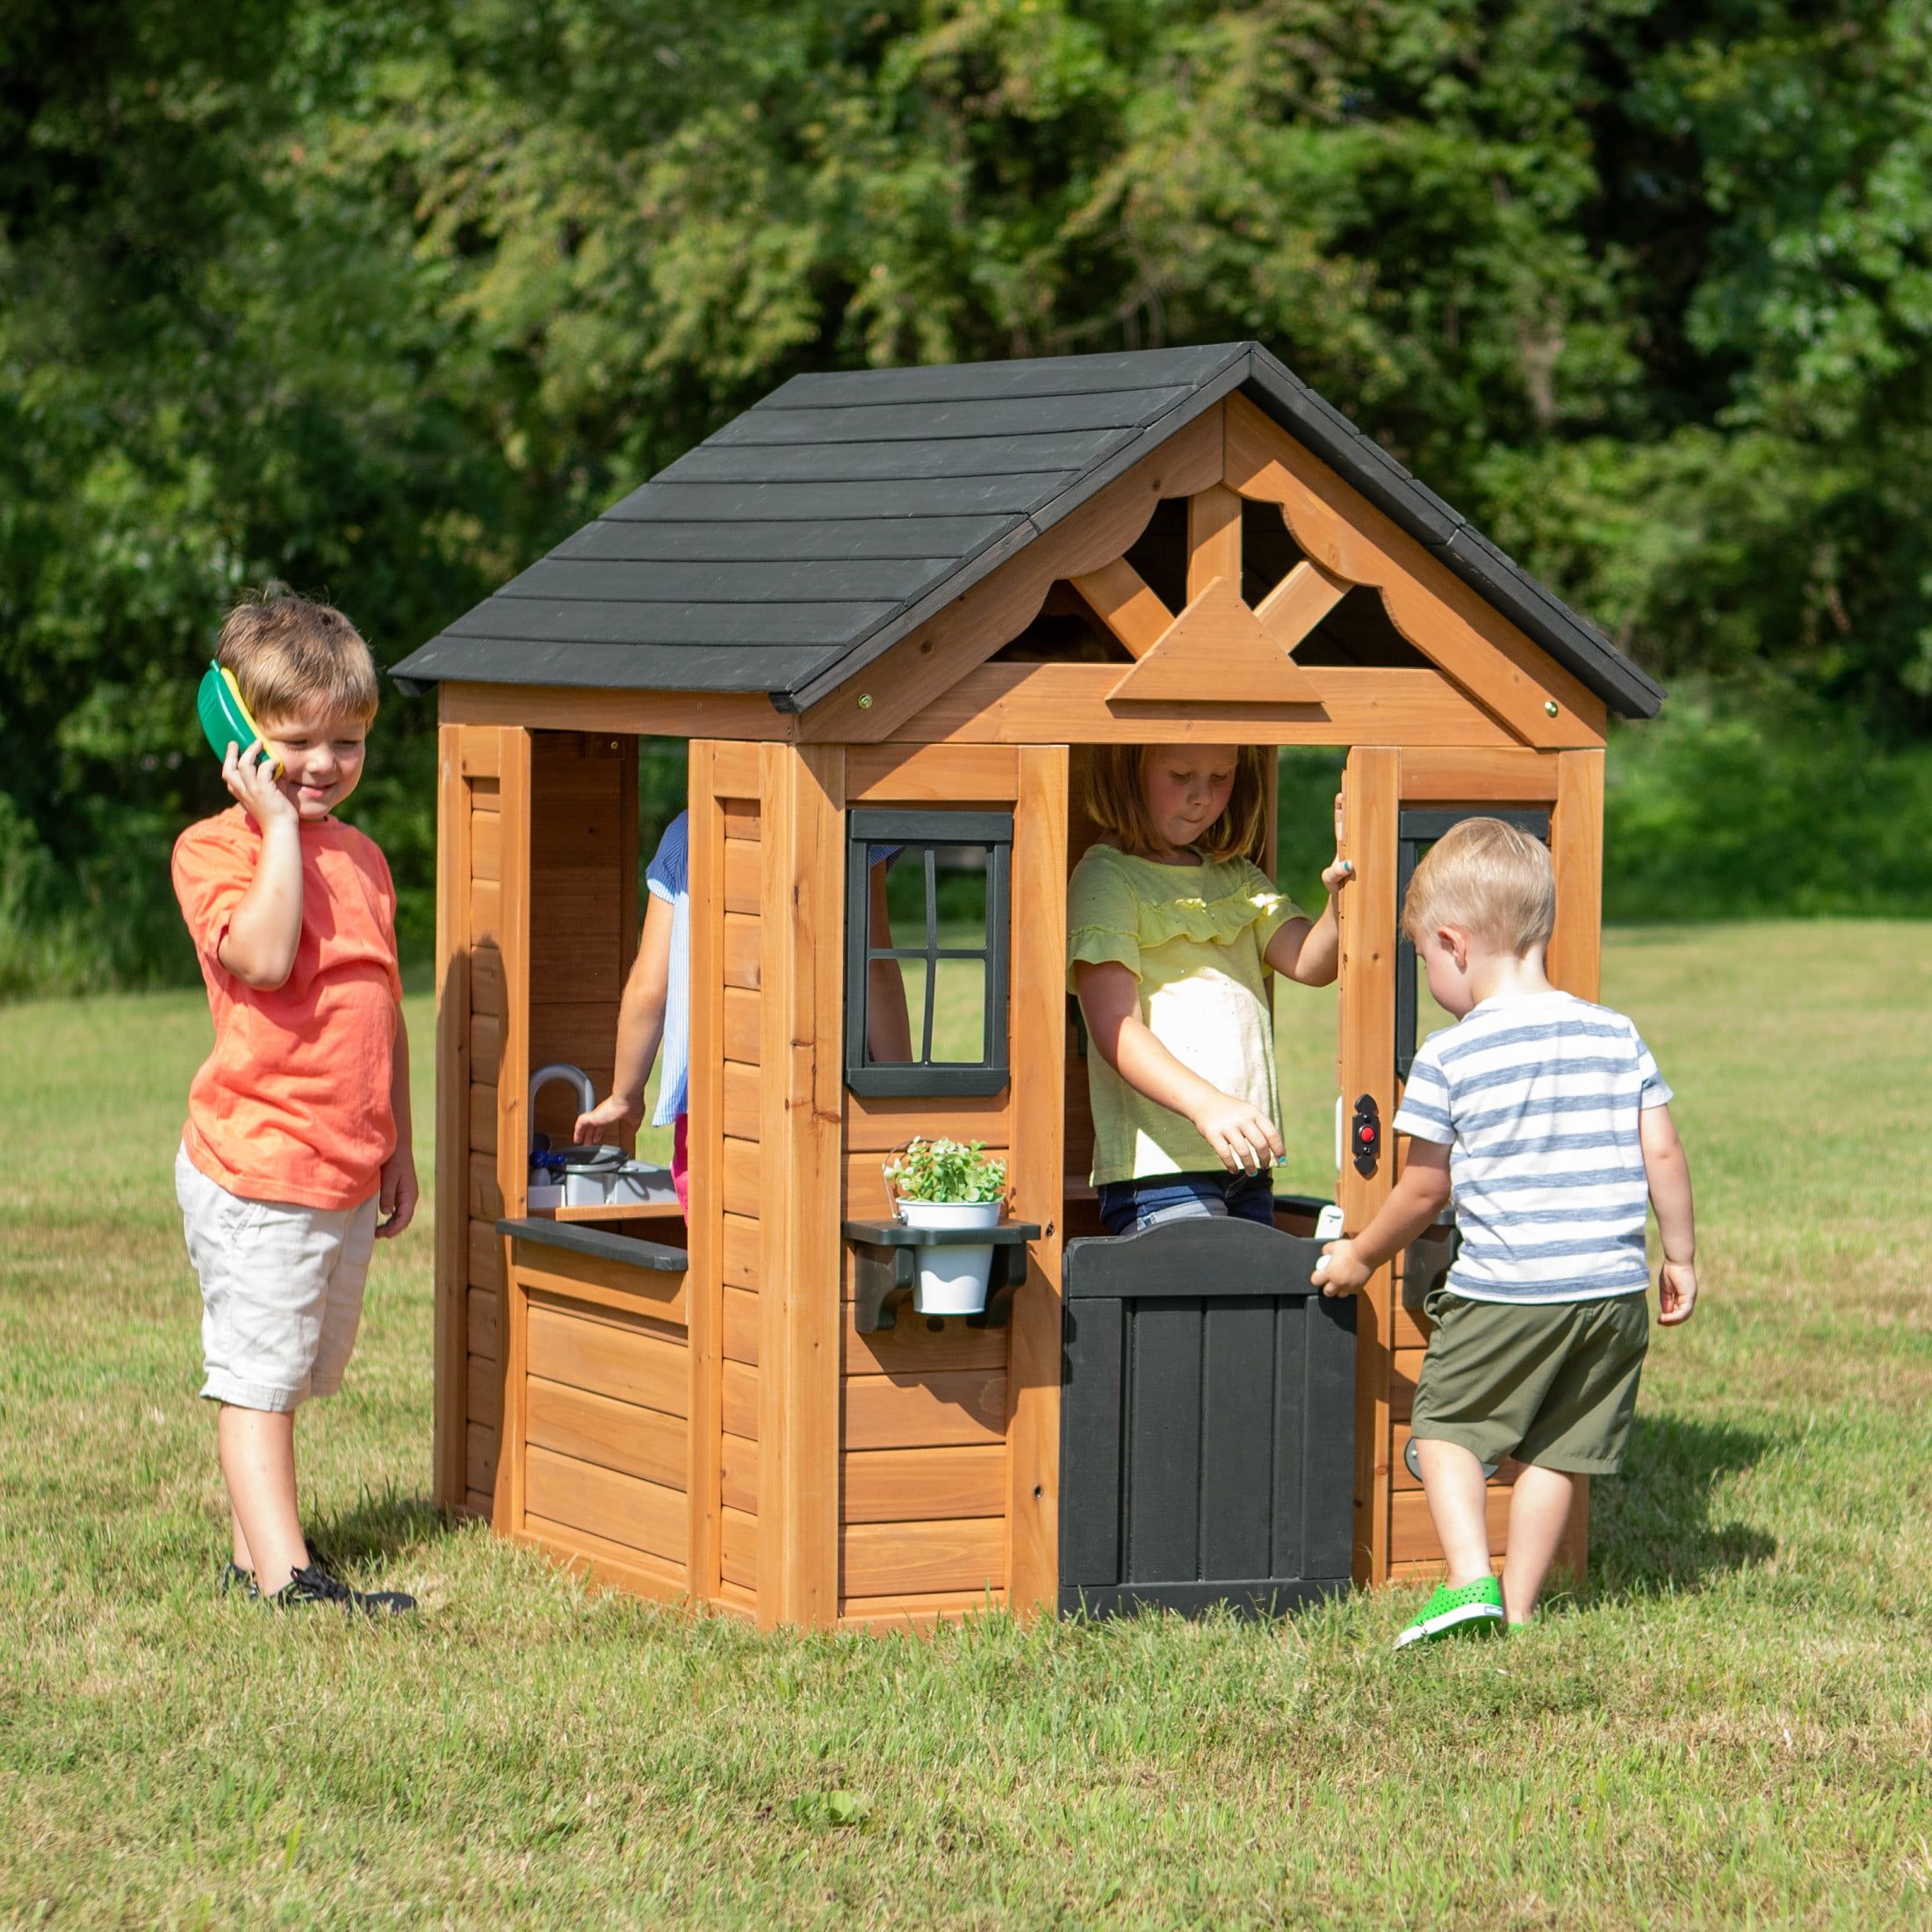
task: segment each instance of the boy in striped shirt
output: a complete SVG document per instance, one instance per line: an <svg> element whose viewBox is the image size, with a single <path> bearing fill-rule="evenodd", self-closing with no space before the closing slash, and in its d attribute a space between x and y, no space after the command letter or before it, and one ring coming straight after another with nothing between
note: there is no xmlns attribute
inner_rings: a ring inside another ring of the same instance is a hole
<svg viewBox="0 0 1932 1932"><path fill-rule="evenodd" d="M1430 1223L1453 1193L1461 1242L1453 1266L1424 1305L1434 1327L1417 1388L1411 1426L1429 1509L1448 1564L1447 1578L1396 1645L1529 1621L1568 1522L1576 1486L1621 1467L1647 1339L1646 1204L1654 1205L1662 1245L1658 1321L1669 1326L1689 1319L1697 1299L1693 1203L1685 1156L1669 1114L1670 1091L1630 1020L1552 987L1544 969L1556 901L1550 856L1539 842L1496 818L1471 818L1453 826L1417 866L1402 913L1436 1001L1460 1023L1431 1036L1417 1052L1393 1128L1409 1137L1402 1178L1366 1229L1328 1245L1314 1279L1327 1294L1353 1293ZM1483 1467L1512 1454L1525 1465L1514 1485L1501 1584L1489 1569Z"/></svg>

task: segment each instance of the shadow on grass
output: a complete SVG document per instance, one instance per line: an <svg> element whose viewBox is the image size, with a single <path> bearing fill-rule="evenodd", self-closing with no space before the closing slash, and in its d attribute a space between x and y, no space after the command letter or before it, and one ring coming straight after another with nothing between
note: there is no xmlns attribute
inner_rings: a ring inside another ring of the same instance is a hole
<svg viewBox="0 0 1932 1932"><path fill-rule="evenodd" d="M1592 1485L1587 1599L1641 1598L1696 1591L1719 1575L1763 1563L1776 1553L1775 1538L1742 1524L1712 1521L1712 1496L1723 1477L1755 1466L1774 1445L1771 1436L1731 1424L1640 1414L1634 1420L1623 1473Z"/></svg>
<svg viewBox="0 0 1932 1932"><path fill-rule="evenodd" d="M355 1568L391 1561L405 1552L421 1549L459 1533L463 1524L425 1496L407 1496L392 1489L378 1494L364 1489L356 1503L347 1510L317 1516L311 1525L332 1560Z"/></svg>

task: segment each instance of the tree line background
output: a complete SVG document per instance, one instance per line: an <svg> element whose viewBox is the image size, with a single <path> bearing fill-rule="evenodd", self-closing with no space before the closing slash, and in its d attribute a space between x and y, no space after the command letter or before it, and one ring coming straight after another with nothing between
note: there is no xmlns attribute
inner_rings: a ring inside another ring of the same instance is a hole
<svg viewBox="0 0 1932 1932"><path fill-rule="evenodd" d="M269 578L341 603L391 663L638 482L796 371L1258 338L1671 687L1665 717L1612 740L1609 916L1932 911L1932 4L1748 0L0 0L0 992L148 982L192 974L164 874L174 832L226 799L194 723L192 688L225 607ZM388 695L356 815L389 850L420 947L433 864L432 702Z"/></svg>

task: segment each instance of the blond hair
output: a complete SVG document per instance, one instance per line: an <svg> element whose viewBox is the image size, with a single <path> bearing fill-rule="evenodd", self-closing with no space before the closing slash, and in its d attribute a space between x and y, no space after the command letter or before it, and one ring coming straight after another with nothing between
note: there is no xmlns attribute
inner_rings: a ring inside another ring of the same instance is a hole
<svg viewBox="0 0 1932 1932"><path fill-rule="evenodd" d="M1100 828L1129 847L1159 846L1160 842L1149 815L1145 777L1147 761L1160 746L1109 743L1095 747L1085 788L1085 810ZM1229 802L1222 815L1193 843L1209 860L1219 861L1239 855L1258 861L1265 848L1268 750L1257 745L1236 746L1236 772Z"/></svg>
<svg viewBox="0 0 1932 1932"><path fill-rule="evenodd" d="M350 621L339 611L274 586L234 607L223 624L216 652L217 661L234 674L249 710L263 726L295 717L313 704L323 706L331 715L365 723L374 717L380 699L376 670L369 648Z"/></svg>
<svg viewBox="0 0 1932 1932"><path fill-rule="evenodd" d="M1403 929L1414 941L1445 926L1460 926L1486 945L1519 955L1550 939L1555 917L1555 883L1549 852L1536 838L1496 818L1476 817L1456 823L1422 858L1409 883L1402 913Z"/></svg>

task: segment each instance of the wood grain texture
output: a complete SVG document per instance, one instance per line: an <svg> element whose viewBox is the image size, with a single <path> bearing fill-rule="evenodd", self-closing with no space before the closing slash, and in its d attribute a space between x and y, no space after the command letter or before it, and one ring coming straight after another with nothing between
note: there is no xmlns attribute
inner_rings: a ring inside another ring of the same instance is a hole
<svg viewBox="0 0 1932 1932"><path fill-rule="evenodd" d="M720 1495L724 1506L748 1515L757 1514L759 1478L759 1445L755 1440L727 1432L722 1435L719 1459Z"/></svg>
<svg viewBox="0 0 1932 1932"><path fill-rule="evenodd" d="M502 1366L495 1359L465 1353L465 1398L467 1417L491 1429L500 1427L502 1410Z"/></svg>
<svg viewBox="0 0 1932 1932"><path fill-rule="evenodd" d="M581 1530L621 1546L644 1551L682 1573L686 1533L686 1501L683 1492L532 1445L525 1453L524 1491L530 1513L558 1525Z"/></svg>
<svg viewBox="0 0 1932 1932"><path fill-rule="evenodd" d="M1237 588L1241 583L1243 551L1240 497L1219 480L1189 497L1187 510L1187 549L1186 595L1191 604L1218 579Z"/></svg>
<svg viewBox="0 0 1932 1932"><path fill-rule="evenodd" d="M722 842L722 900L724 912L755 915L760 910L761 890L761 867L756 841L726 837Z"/></svg>
<svg viewBox="0 0 1932 1932"><path fill-rule="evenodd" d="M847 789L848 804L977 804L1007 801L1015 796L1018 771L1017 753L1000 746L947 746L890 741L848 751Z"/></svg>
<svg viewBox="0 0 1932 1932"><path fill-rule="evenodd" d="M759 1438L761 1424L759 1371L756 1366L726 1358L721 1369L722 1425L724 1431L754 1441Z"/></svg>
<svg viewBox="0 0 1932 1932"><path fill-rule="evenodd" d="M1010 1326L1007 1388L1008 1487L1004 1510L1008 1536L1004 1564L1015 1612L1028 1618L1055 1606L1058 1585L1063 1296L1062 1292L1065 1095L1063 964L1065 954L1069 755L1065 746L1053 746L1022 751L1013 855L1013 1107L1016 1129L1009 1170L1014 1215L1046 1230L1029 1248L1027 1279L1016 1294Z"/></svg>
<svg viewBox="0 0 1932 1932"><path fill-rule="evenodd" d="M1010 1135L1012 1089L993 1096L905 1099L848 1094L845 1143L848 1156L884 1157L904 1147L915 1135L964 1141L981 1140L992 1146L1007 1144Z"/></svg>
<svg viewBox="0 0 1932 1932"><path fill-rule="evenodd" d="M689 1405L688 1349L652 1334L578 1320L567 1312L539 1304L528 1309L526 1373L676 1417L688 1417Z"/></svg>
<svg viewBox="0 0 1932 1932"><path fill-rule="evenodd" d="M1232 735L1261 744L1329 746L1361 744L1511 747L1519 742L1437 670L1301 666L1315 697L1306 705L1252 704L1219 700L1187 700L1119 707L1109 701L1121 673L1107 665L991 663L963 675L905 726L940 744L1226 741Z"/></svg>
<svg viewBox="0 0 1932 1932"><path fill-rule="evenodd" d="M469 1214L471 1040L470 955L471 799L463 765L465 730L443 723L438 728L436 974L436 1222L432 1469L435 1500L444 1508L459 1507L467 1490L467 1230Z"/></svg>
<svg viewBox="0 0 1932 1932"><path fill-rule="evenodd" d="M1554 984L1591 1002L1599 998L1602 895L1604 753L1599 751L1567 751L1556 755L1557 786L1551 821L1550 844L1556 882L1556 923L1547 952L1547 971Z"/></svg>
<svg viewBox="0 0 1932 1932"><path fill-rule="evenodd" d="M723 1582L755 1594L759 1589L759 1563L760 1544L757 1517L727 1506L723 1510L721 1518L721 1563Z"/></svg>
<svg viewBox="0 0 1932 1932"><path fill-rule="evenodd" d="M1148 652L1121 675L1107 695L1110 707L1224 703L1251 708L1263 705L1312 705L1319 703L1318 687L1265 629L1238 594L1238 580L1215 576L1202 588Z"/></svg>
<svg viewBox="0 0 1932 1932"><path fill-rule="evenodd" d="M503 685L452 681L439 685L440 716L449 723L514 726L533 729L701 739L792 740L797 734L797 717L778 712L762 693L744 694L630 690L620 688Z"/></svg>
<svg viewBox="0 0 1932 1932"><path fill-rule="evenodd" d="M974 1592L945 1592L871 1597L846 1597L839 1629L865 1634L926 1634L941 1626L959 1623L972 1616L1000 1609L1007 1601L1007 1592L996 1590Z"/></svg>
<svg viewBox="0 0 1932 1932"><path fill-rule="evenodd" d="M1526 749L1428 749L1404 746L1402 756L1402 791L1405 804L1545 804L1555 800L1561 754Z"/></svg>
<svg viewBox="0 0 1932 1932"><path fill-rule="evenodd" d="M525 1397L525 1424L527 1443L681 1491L688 1489L689 1471L688 1431L684 1419L532 1375L529 1380Z"/></svg>
<svg viewBox="0 0 1932 1932"><path fill-rule="evenodd" d="M849 1453L843 1458L841 1519L845 1523L903 1522L1003 1517L1006 1507L1006 1454L1003 1445L991 1445L872 1451Z"/></svg>
<svg viewBox="0 0 1932 1932"><path fill-rule="evenodd" d="M495 1290L472 1286L467 1292L465 1315L465 1339L469 1355L498 1362L501 1360L499 1334L499 1301Z"/></svg>
<svg viewBox="0 0 1932 1932"><path fill-rule="evenodd" d="M757 1215L761 1224L760 1510L761 1623L830 1627L838 1616L838 1464L840 1359L840 1141L844 925L844 749L769 746L761 752L763 894L761 1060L764 1078ZM727 1167L726 1206L741 1212Z"/></svg>
<svg viewBox="0 0 1932 1932"><path fill-rule="evenodd" d="M761 1049L761 1005L757 996L743 989L723 988L720 965L720 984L722 990L722 1020L724 1057L755 1068L759 1065Z"/></svg>
<svg viewBox="0 0 1932 1932"><path fill-rule="evenodd" d="M1373 1098L1384 1128L1385 1150L1373 1174L1365 1177L1349 1162L1340 1174L1338 1198L1349 1229L1364 1229L1389 1193L1394 1177L1393 1138L1387 1128L1395 1112L1395 1024L1397 923L1395 888L1400 794L1400 755L1394 748L1358 746L1349 756L1344 776L1344 854L1354 864L1355 881L1341 899L1339 1085L1348 1109L1365 1093ZM1355 1581L1372 1586L1386 1580L1388 1561L1389 1431L1388 1365L1395 1298L1393 1267L1385 1265L1361 1292L1358 1299L1356 1443Z"/></svg>
<svg viewBox="0 0 1932 1932"><path fill-rule="evenodd" d="M722 1279L732 1287L755 1290L759 1283L759 1253L761 1238L757 1221L740 1215L725 1213L722 1217Z"/></svg>
<svg viewBox="0 0 1932 1932"><path fill-rule="evenodd" d="M1007 1398L1006 1370L994 1369L900 1375L864 1375L846 1378L842 1444L847 1451L1004 1442L1006 1437Z"/></svg>
<svg viewBox="0 0 1932 1932"><path fill-rule="evenodd" d="M1351 587L1345 581L1312 560L1305 559L1294 566L1255 609L1258 624L1281 649L1291 653L1335 607Z"/></svg>
<svg viewBox="0 0 1932 1932"><path fill-rule="evenodd" d="M1004 1589L1005 1518L994 1516L982 1520L854 1524L840 1532L840 1571L843 1590L848 1597Z"/></svg>
<svg viewBox="0 0 1932 1932"><path fill-rule="evenodd" d="M1133 658L1139 660L1150 652L1174 623L1174 614L1123 557L1070 580L1074 589Z"/></svg>
<svg viewBox="0 0 1932 1932"><path fill-rule="evenodd" d="M669 1333L686 1327L688 1271L673 1272L636 1268L593 1256L575 1254L544 1244L513 1240L511 1254L512 1272L526 1293L543 1290L588 1311L602 1309L621 1316L646 1317Z"/></svg>
<svg viewBox="0 0 1932 1932"><path fill-rule="evenodd" d="M729 1264L722 1181L722 1151L728 1113L722 921L732 909L733 896L756 907L761 890L756 843L729 837L725 788L743 783L742 764L756 762L756 751L701 738L688 746L687 792L690 902L689 1059L688 1142L691 1264L687 1275L689 1361L689 1489L687 1567L693 1596L702 1603L714 1600L722 1583L724 1299Z"/></svg>

